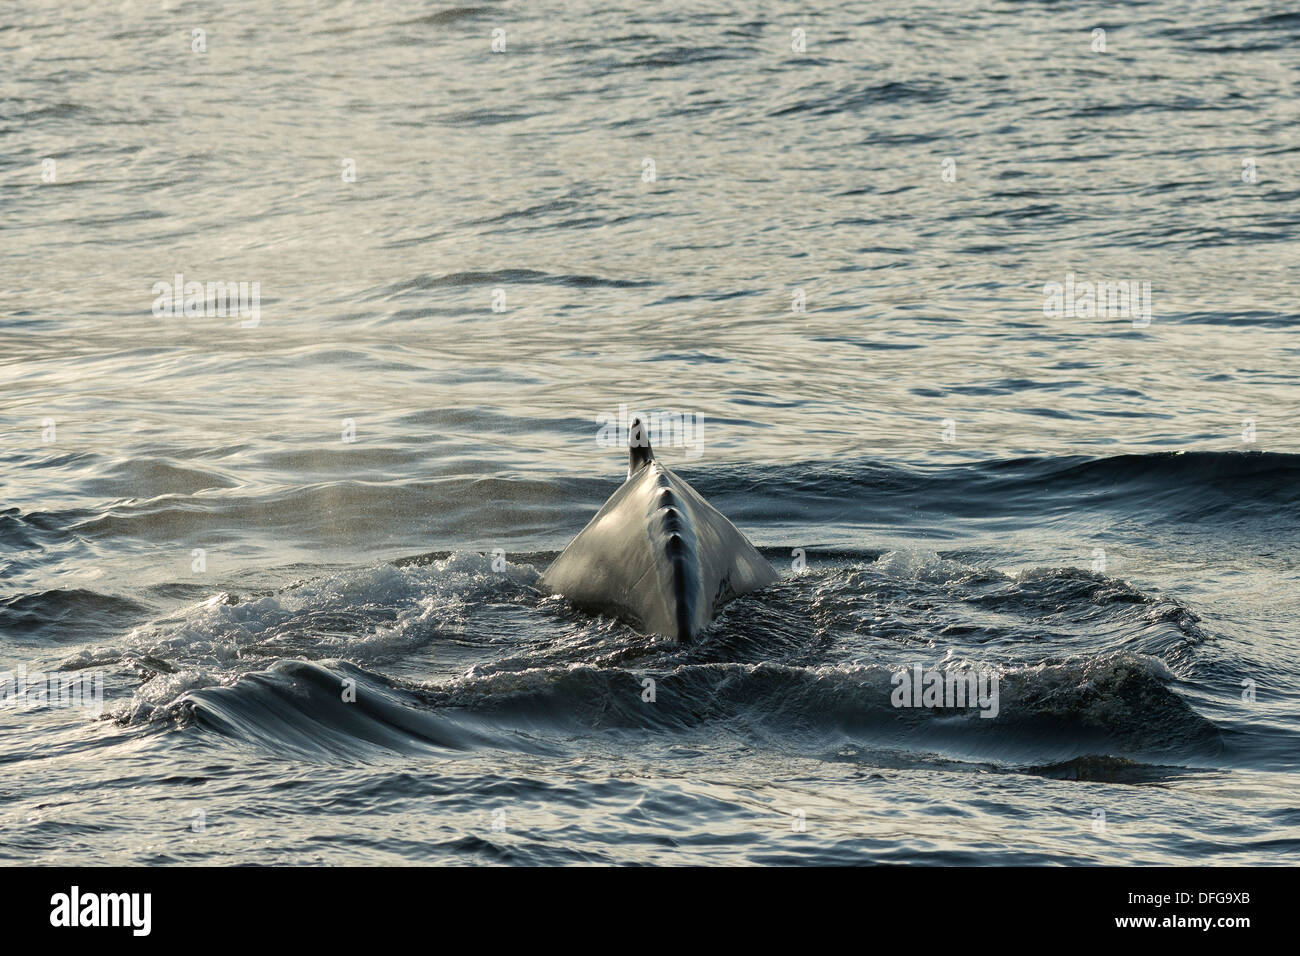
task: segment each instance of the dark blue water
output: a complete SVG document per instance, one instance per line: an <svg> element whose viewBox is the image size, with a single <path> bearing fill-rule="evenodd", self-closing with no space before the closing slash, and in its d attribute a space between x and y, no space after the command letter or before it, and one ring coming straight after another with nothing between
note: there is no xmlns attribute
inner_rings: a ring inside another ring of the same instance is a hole
<svg viewBox="0 0 1300 956"><path fill-rule="evenodd" d="M0 859L68 863L583 863L600 862L1281 863L1300 847L1300 547L1300 418L1295 95L1300 18L1274 4L1039 5L704 5L224 3L207 10L129 1L118 8L17 2L0 19L0 670L101 678L104 712L42 703L0 706ZM686 415L697 431L657 435L661 457L738 525L784 575L780 584L729 604L703 641L678 648L540 594L537 576L622 480L626 454L600 437L621 409ZM891 675L914 666L997 674L999 711L894 707ZM257 314L216 314L206 290L195 314L157 314L155 284L184 281L258 283ZM1052 312L1049 287L1065 283L1148 283L1148 315L1109 302Z"/></svg>

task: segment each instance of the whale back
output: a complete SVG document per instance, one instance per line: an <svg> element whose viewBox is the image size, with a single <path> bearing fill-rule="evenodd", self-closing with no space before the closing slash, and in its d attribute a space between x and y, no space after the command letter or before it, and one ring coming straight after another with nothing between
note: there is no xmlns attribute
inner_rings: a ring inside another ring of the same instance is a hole
<svg viewBox="0 0 1300 956"><path fill-rule="evenodd" d="M775 582L780 576L735 526L681 478L653 458L647 443L642 451L633 444L629 477L543 575L542 589L563 595L571 604L584 610L613 614L645 633L663 634L680 641L689 641L707 627L720 607L733 598Z"/></svg>

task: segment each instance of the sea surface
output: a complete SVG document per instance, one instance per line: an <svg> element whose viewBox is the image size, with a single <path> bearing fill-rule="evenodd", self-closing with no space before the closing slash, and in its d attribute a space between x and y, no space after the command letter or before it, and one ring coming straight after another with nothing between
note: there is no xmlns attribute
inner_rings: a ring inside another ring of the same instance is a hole
<svg viewBox="0 0 1300 956"><path fill-rule="evenodd" d="M616 2L112 2L10 0L0 11L0 671L102 689L102 708L0 692L0 862L91 864L1242 864L1295 862L1300 838L1300 16L1289 3ZM623 409L661 416L658 456L735 522L783 574L780 584L732 602L700 642L679 648L539 593L538 575L623 480L627 457L608 427ZM998 710L893 706L895 674L915 667L996 675ZM1122 282L1147 309L1052 307L1051 288ZM217 308L216 283L246 283L245 311ZM204 293L173 309L175 275Z"/></svg>

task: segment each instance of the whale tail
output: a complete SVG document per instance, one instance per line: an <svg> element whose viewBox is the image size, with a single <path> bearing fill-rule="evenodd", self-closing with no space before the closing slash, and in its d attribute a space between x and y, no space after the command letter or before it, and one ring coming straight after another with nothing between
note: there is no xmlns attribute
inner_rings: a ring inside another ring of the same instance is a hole
<svg viewBox="0 0 1300 956"><path fill-rule="evenodd" d="M629 455L628 478L632 477L643 466L654 459L654 454L650 444L648 430L640 417L632 419L629 429Z"/></svg>

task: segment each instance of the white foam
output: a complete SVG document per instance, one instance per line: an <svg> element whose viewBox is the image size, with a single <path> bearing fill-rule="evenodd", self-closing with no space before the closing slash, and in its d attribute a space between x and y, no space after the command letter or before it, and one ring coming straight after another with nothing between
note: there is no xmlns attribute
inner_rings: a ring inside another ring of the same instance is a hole
<svg viewBox="0 0 1300 956"><path fill-rule="evenodd" d="M63 662L65 668L155 658L177 669L150 677L136 691L128 710L135 714L161 707L187 691L222 683L281 658L315 659L344 658L363 663L420 647L438 634L461 631L471 610L494 593L516 594L537 581L536 569L506 561L499 572L493 569L493 556L458 551L444 559L423 565L378 564L310 579L264 597L238 602L224 591L129 632L119 646L101 646L81 651Z"/></svg>

